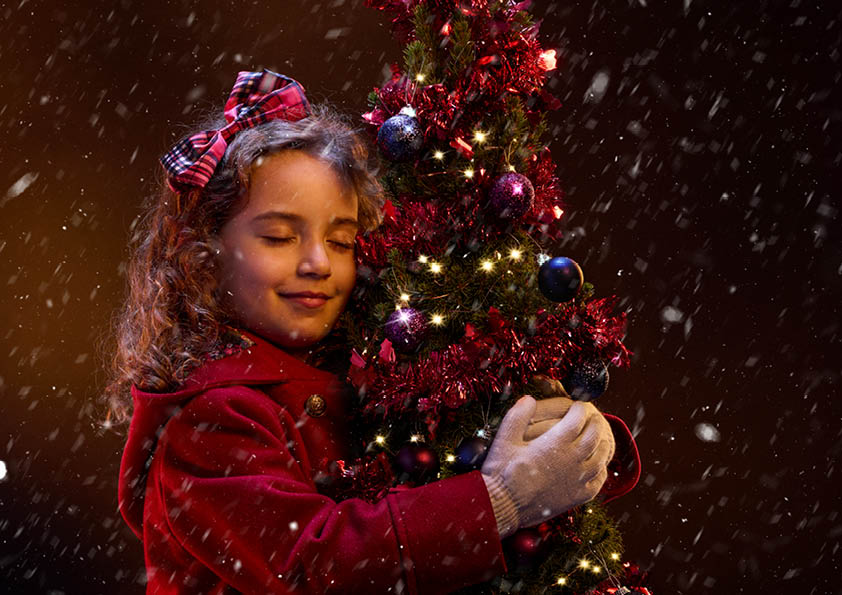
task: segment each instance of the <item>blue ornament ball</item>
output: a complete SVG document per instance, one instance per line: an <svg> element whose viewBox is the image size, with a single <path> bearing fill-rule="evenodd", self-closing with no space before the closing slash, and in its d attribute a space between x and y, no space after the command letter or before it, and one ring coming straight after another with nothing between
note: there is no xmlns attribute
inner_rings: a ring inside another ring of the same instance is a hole
<svg viewBox="0 0 842 595"><path fill-rule="evenodd" d="M407 307L396 310L389 316L385 325L384 333L397 351L404 353L414 352L419 347L426 335L428 326L425 315L416 309Z"/></svg>
<svg viewBox="0 0 842 595"><path fill-rule="evenodd" d="M398 114L386 120L379 128L377 139L378 145L386 158L395 162L404 162L413 160L417 157L423 145L423 133L416 118L405 114Z"/></svg>
<svg viewBox="0 0 842 595"><path fill-rule="evenodd" d="M491 209L501 218L508 219L518 219L527 213L532 208L535 195L534 187L528 177L515 172L500 175L494 182L489 194L489 201Z"/></svg>
<svg viewBox="0 0 842 595"><path fill-rule="evenodd" d="M573 400L584 401L593 401L602 395L608 387L609 381L609 374L606 364L599 359L584 362L568 374L562 381L562 385Z"/></svg>
<svg viewBox="0 0 842 595"><path fill-rule="evenodd" d="M487 454L490 444L489 440L478 436L471 436L462 440L454 452L455 460L452 465L455 473L464 473L481 468Z"/></svg>
<svg viewBox="0 0 842 595"><path fill-rule="evenodd" d="M584 279L581 267L572 259L565 257L555 257L546 261L541 265L538 275L538 281L539 289L546 298L555 302L566 302L575 298L582 286Z"/></svg>

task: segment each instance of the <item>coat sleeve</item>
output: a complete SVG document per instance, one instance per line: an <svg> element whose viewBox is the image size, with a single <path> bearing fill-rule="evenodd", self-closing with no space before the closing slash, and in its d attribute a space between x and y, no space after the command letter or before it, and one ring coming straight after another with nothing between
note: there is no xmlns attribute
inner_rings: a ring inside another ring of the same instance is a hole
<svg viewBox="0 0 842 595"><path fill-rule="evenodd" d="M244 387L226 387L206 391L192 400L170 420L162 434L150 473L150 489L154 489L165 510L167 529L183 550L237 590L246 593L318 593L343 592L442 593L487 580L507 571L489 495L478 470L419 487L393 492L374 505L358 498L336 502L316 491L298 430L287 411L258 391Z"/></svg>

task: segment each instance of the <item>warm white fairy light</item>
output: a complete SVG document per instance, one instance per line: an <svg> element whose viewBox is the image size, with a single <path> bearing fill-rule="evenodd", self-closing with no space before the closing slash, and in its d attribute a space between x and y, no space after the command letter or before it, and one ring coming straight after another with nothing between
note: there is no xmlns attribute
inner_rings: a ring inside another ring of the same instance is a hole
<svg viewBox="0 0 842 595"><path fill-rule="evenodd" d="M418 73L415 78L417 82L423 82L425 79L425 75L422 73Z"/></svg>
<svg viewBox="0 0 842 595"><path fill-rule="evenodd" d="M434 262L430 264L430 269L432 273L437 274L441 272L442 268L440 264L435 262Z"/></svg>
<svg viewBox="0 0 842 595"><path fill-rule="evenodd" d="M426 264L428 261L428 257L422 254L423 255L419 255L418 261L421 263Z"/></svg>
<svg viewBox="0 0 842 595"><path fill-rule="evenodd" d="M465 177L470 179L471 178L474 176L474 170L472 169L466 169L464 172Z"/></svg>
<svg viewBox="0 0 842 595"><path fill-rule="evenodd" d="M601 571L601 567L599 566L595 566L592 568L592 572L596 574L597 574Z"/></svg>
<svg viewBox="0 0 842 595"><path fill-rule="evenodd" d="M619 560L620 557L618 553L614 552L616 553L611 553L610 557L614 560Z"/></svg>
<svg viewBox="0 0 842 595"><path fill-rule="evenodd" d="M557 584L561 585L565 585L567 583L567 579L565 577L561 577L557 579Z"/></svg>
<svg viewBox="0 0 842 595"><path fill-rule="evenodd" d="M449 462L454 462L456 459L456 457L452 454L446 456L446 461Z"/></svg>
<svg viewBox="0 0 842 595"><path fill-rule="evenodd" d="M376 442L381 445L385 443L385 437L381 435L377 435L375 439Z"/></svg>
<svg viewBox="0 0 842 595"><path fill-rule="evenodd" d="M418 435L412 435L410 438L411 442L419 442L421 439L422 438Z"/></svg>
<svg viewBox="0 0 842 595"><path fill-rule="evenodd" d="M433 314L431 318L432 325L433 324L439 326L443 324L443 317L439 314Z"/></svg>
<svg viewBox="0 0 842 595"><path fill-rule="evenodd" d="M436 150L433 155L434 158L438 160L442 160L444 157L444 152L440 151L441 150Z"/></svg>
<svg viewBox="0 0 842 595"><path fill-rule="evenodd" d="M588 515L589 514L593 513L593 509L592 508L588 508L587 511Z"/></svg>
<svg viewBox="0 0 842 595"><path fill-rule="evenodd" d="M514 172L516 171L516 169L513 165L509 165L508 168L509 171Z"/></svg>
<svg viewBox="0 0 842 595"><path fill-rule="evenodd" d="M521 251L517 249L512 249L509 255L511 259L515 260L519 260L522 255Z"/></svg>
<svg viewBox="0 0 842 595"><path fill-rule="evenodd" d="M589 561L585 559L582 559L579 564L580 567L584 569L587 569L590 565Z"/></svg>
<svg viewBox="0 0 842 595"><path fill-rule="evenodd" d="M478 143L482 143L486 141L487 137L487 133L477 130L479 131L475 131L474 136L474 140Z"/></svg>
<svg viewBox="0 0 842 595"><path fill-rule="evenodd" d="M481 267L484 271L489 272L493 270L493 264L494 263L489 260L485 260L481 262Z"/></svg>

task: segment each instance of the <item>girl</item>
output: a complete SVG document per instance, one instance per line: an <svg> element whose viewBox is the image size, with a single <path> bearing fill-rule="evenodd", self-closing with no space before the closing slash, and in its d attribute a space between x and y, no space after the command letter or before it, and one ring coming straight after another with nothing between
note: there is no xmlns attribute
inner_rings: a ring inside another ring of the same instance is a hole
<svg viewBox="0 0 842 595"><path fill-rule="evenodd" d="M114 379L107 391L114 423L132 420L119 472L119 508L130 528L143 540L149 593L285 593L289 592L440 593L487 580L507 571L500 540L522 526L532 526L603 493L615 497L635 485L638 467L606 483L606 466L614 453L614 430L636 459L636 449L624 424L586 404L559 397L539 401L524 396L505 416L482 469L410 489L395 488L376 505L354 497L337 503L322 490L331 461L354 459L347 426L353 398L329 356L337 338L331 332L352 291L356 274L354 246L355 236L377 228L383 199L364 145L344 120L325 107L311 108L299 83L267 70L240 73L221 118L179 143L162 160L168 180L137 231L129 274L129 297L118 324Z"/></svg>

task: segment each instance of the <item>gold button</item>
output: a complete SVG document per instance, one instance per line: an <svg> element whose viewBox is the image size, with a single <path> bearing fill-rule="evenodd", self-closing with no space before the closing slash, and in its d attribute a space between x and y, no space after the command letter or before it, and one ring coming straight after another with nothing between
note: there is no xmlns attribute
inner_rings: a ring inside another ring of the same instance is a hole
<svg viewBox="0 0 842 595"><path fill-rule="evenodd" d="M326 412L326 400L319 394L311 394L308 398L305 404L305 408L308 414L312 417L320 417Z"/></svg>

